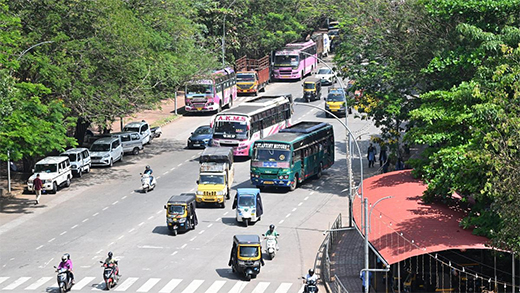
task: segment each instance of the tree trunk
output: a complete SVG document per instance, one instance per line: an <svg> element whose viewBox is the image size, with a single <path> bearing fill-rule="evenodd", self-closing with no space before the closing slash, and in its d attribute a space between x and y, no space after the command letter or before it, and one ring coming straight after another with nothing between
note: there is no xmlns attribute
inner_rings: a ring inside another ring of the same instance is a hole
<svg viewBox="0 0 520 293"><path fill-rule="evenodd" d="M90 125L90 122L88 122L82 118L78 118L75 131L75 137L77 141L79 146L81 146L84 144L84 140L85 136L87 130Z"/></svg>

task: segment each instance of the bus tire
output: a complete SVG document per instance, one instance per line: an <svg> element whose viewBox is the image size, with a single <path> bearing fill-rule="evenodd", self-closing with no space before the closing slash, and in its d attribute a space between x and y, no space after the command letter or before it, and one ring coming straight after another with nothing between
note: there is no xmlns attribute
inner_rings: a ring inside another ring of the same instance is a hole
<svg viewBox="0 0 520 293"><path fill-rule="evenodd" d="M296 174L293 182L289 187L290 192L291 191L293 191L297 188L298 182L298 178L299 180L298 174Z"/></svg>
<svg viewBox="0 0 520 293"><path fill-rule="evenodd" d="M323 164L320 162L318 169L318 171L316 175L316 178L319 179L322 177Z"/></svg>
<svg viewBox="0 0 520 293"><path fill-rule="evenodd" d="M222 102L219 102L219 107L218 105L217 113L221 112L222 110Z"/></svg>

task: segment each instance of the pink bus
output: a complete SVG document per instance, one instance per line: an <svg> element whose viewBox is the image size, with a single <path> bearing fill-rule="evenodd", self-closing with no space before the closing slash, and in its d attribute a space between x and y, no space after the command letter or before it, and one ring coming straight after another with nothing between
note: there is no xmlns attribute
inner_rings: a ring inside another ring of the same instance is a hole
<svg viewBox="0 0 520 293"><path fill-rule="evenodd" d="M221 70L216 71L211 74L210 79L201 79L188 83L185 88L185 110L188 112L220 112L225 107L231 107L237 96L236 79L234 70L228 67Z"/></svg>
<svg viewBox="0 0 520 293"><path fill-rule="evenodd" d="M232 109L226 110L214 116L211 124L213 132L212 146L233 147L235 156L249 156L249 150L252 143L257 140L268 136L278 132L279 130L290 126L291 117L293 113L293 102L292 95L271 96L264 96L251 100L247 101Z"/></svg>
<svg viewBox="0 0 520 293"><path fill-rule="evenodd" d="M296 79L301 80L306 75L311 73L317 66L317 47L315 42L311 40L303 43L289 43L281 50L275 52L274 56L273 77L278 80L291 80Z"/></svg>

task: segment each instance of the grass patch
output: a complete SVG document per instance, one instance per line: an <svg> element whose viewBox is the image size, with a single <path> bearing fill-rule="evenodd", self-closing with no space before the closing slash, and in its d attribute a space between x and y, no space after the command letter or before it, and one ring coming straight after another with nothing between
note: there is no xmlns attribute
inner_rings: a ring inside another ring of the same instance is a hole
<svg viewBox="0 0 520 293"><path fill-rule="evenodd" d="M163 126L175 120L181 116L181 115L172 114L155 122L151 124L151 127L162 126Z"/></svg>

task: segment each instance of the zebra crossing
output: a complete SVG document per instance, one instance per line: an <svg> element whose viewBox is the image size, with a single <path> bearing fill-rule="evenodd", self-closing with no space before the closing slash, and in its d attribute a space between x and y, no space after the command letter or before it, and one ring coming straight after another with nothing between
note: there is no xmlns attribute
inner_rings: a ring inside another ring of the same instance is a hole
<svg viewBox="0 0 520 293"><path fill-rule="evenodd" d="M249 282L233 280L190 280L176 279L164 280L160 278L150 278L146 280L141 280L137 277L123 277L113 290L117 292L136 292L169 293L173 292L184 293L272 293L299 293L303 292L303 286L301 283L277 282L254 281ZM5 291L18 292L22 291L43 292L54 292L58 290L57 286L56 277L43 277L39 278L25 277L14 278L8 277L0 277L0 291ZM90 277L85 277L80 279L76 279L76 284L72 287L71 291L105 291L105 285L102 278Z"/></svg>

